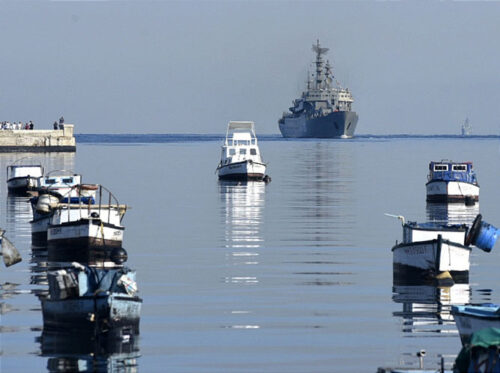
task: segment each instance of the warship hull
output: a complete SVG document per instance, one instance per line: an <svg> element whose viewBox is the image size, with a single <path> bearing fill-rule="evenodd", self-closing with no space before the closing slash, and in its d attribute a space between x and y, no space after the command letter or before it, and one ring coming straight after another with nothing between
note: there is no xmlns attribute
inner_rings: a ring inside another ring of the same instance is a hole
<svg viewBox="0 0 500 373"><path fill-rule="evenodd" d="M313 118L308 119L306 115L291 117L285 117L279 124L280 131L285 138L352 138L358 121L358 115L352 111L337 111L321 117Z"/></svg>

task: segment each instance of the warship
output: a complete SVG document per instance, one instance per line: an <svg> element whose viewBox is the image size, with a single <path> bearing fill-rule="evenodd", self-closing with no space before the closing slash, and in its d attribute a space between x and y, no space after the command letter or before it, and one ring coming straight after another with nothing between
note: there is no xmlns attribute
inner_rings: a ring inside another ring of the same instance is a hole
<svg viewBox="0 0 500 373"><path fill-rule="evenodd" d="M290 112L285 112L279 121L279 128L284 138L351 138L354 134L358 119L358 115L351 109L353 98L351 93L347 88L343 88L337 80L333 85L334 78L332 68L328 60L324 62L323 56L329 49L320 47L319 39L312 49L316 54L315 68L316 72L308 77L307 90L303 92L301 97L293 101L293 106L289 108Z"/></svg>

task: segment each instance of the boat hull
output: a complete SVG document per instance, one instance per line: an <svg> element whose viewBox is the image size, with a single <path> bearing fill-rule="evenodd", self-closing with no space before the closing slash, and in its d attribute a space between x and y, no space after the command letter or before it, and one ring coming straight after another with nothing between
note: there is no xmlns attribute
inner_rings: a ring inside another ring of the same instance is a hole
<svg viewBox="0 0 500 373"><path fill-rule="evenodd" d="M401 244L397 245L392 248L393 254L393 268L394 282L399 283L414 283L434 281L438 275L444 272L449 272L454 282L459 283L464 283L468 282L470 263L470 248L454 242L437 238L439 239Z"/></svg>
<svg viewBox="0 0 500 373"><path fill-rule="evenodd" d="M38 186L38 178L32 177L15 177L8 180L7 183L8 188L8 192L12 194L24 194L30 191L35 190Z"/></svg>
<svg viewBox="0 0 500 373"><path fill-rule="evenodd" d="M491 327L496 328L500 328L500 315L495 313L498 306L492 308L492 311L487 312L488 307L484 307L487 310L483 312L479 311L471 312L466 311L469 309L482 309L483 307L479 306L454 306L451 311L455 320L457 328L459 332L462 344L467 344L470 340L472 334L482 329Z"/></svg>
<svg viewBox="0 0 500 373"><path fill-rule="evenodd" d="M439 202L443 203L452 202L465 202L466 198L473 199L476 203L479 199L479 186L475 184L458 181L453 181L436 180L428 182L426 185L427 195L427 202Z"/></svg>
<svg viewBox="0 0 500 373"><path fill-rule="evenodd" d="M49 298L42 300L42 312L43 316L44 330L64 330L73 332L80 331L87 332L96 328L103 331L103 327L111 329L112 328L129 327L132 334L139 334L140 312L141 311L142 299L121 294L112 294L99 296L82 296L82 297L53 300Z"/></svg>
<svg viewBox="0 0 500 373"><path fill-rule="evenodd" d="M248 161L244 161L229 164L218 167L218 176L220 180L263 180L265 176L266 169L266 165L261 163L254 162Z"/></svg>
<svg viewBox="0 0 500 373"><path fill-rule="evenodd" d="M76 221L48 226L47 237L48 261L77 261L84 262L103 261L110 260L113 249L122 247L124 227L114 225L103 222L97 219L81 219Z"/></svg>
<svg viewBox="0 0 500 373"><path fill-rule="evenodd" d="M350 138L354 136L354 132L358 121L358 115L352 111L337 111L321 117L308 119L305 114L294 117L284 117L279 124L279 128L284 138Z"/></svg>
<svg viewBox="0 0 500 373"><path fill-rule="evenodd" d="M36 246L43 247L47 245L47 232L51 217L51 214L40 214L33 210L33 219L34 220L30 221L32 234L31 233L32 239L32 245Z"/></svg>

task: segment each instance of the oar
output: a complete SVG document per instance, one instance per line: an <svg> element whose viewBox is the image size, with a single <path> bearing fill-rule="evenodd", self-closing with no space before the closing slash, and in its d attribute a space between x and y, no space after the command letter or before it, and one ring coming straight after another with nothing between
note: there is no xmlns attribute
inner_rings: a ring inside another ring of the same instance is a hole
<svg viewBox="0 0 500 373"><path fill-rule="evenodd" d="M5 266L8 267L17 263L21 261L22 260L21 256L19 252L13 244L3 235L4 231L0 229L0 235L2 238L2 255Z"/></svg>

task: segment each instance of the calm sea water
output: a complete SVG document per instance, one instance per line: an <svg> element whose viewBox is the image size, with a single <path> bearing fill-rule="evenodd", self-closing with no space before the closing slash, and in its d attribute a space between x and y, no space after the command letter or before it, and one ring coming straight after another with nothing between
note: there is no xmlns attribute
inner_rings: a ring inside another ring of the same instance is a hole
<svg viewBox="0 0 500 373"><path fill-rule="evenodd" d="M1 170L22 156L32 156L48 169L70 169L82 174L85 182L100 183L112 190L120 202L132 205L123 222L126 227L124 245L129 254L128 265L137 270L140 293L144 300L138 353L131 354L128 368L120 364L127 354L103 354L103 371L182 372L374 372L378 366L418 363L411 355L421 349L427 350L426 364L433 365L437 354L458 354L460 342L449 308L451 304L491 301L500 303L499 252L473 251L470 284L441 289L430 287L393 287L391 246L402 236L399 221L383 213L403 214L408 219L420 221L428 219L470 221L480 209L485 220L500 227L500 141L496 138L361 137L351 140L288 141L277 137L263 137L260 145L272 183L219 183L214 172L219 159L220 136L80 136L76 154L0 154ZM22 253L23 263L0 270L1 337L1 372L38 372L55 370L52 360L55 355L77 360L84 371L86 357L59 350L47 355L40 341L43 324L38 292L46 289L44 258L32 257L30 221L31 212L26 198L8 196L4 171L0 175L0 225ZM463 206L435 207L425 205L425 185L429 160L473 160L481 187L480 205L467 209Z"/></svg>

